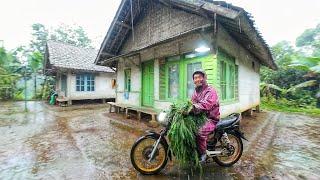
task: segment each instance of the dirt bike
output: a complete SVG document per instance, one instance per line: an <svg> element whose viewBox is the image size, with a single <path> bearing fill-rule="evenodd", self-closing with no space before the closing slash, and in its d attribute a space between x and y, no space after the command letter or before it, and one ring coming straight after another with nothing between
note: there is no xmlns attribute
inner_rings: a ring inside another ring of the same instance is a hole
<svg viewBox="0 0 320 180"><path fill-rule="evenodd" d="M158 133L151 131L147 131L147 134L139 138L133 145L131 149L130 156L131 162L134 168L141 173L147 175L157 174L167 165L168 159L172 160L173 153L170 150L168 142L165 138L170 127L170 123L165 112L161 112L158 116L158 122L165 127ZM210 134L208 138L206 154L207 154L207 161L211 158L218 164L221 166L227 167L231 166L237 162L240 158L242 154L243 150L243 146L242 139L246 139L242 133L239 128L241 117L241 115L237 113L233 113L226 117L220 119L215 130Z"/></svg>

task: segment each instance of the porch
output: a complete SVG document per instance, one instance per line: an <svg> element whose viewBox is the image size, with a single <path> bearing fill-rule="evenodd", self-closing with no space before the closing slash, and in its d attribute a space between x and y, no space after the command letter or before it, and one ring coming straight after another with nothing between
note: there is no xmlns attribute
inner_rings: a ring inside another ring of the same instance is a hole
<svg viewBox="0 0 320 180"><path fill-rule="evenodd" d="M157 123L156 119L158 112L159 114L160 110L153 108L149 107L135 106L121 103L111 102L107 102L109 105L109 113L113 112L118 113L124 112L124 115L126 119L129 119L130 117L130 112L134 112L136 114L138 122L139 121L141 121L142 115L143 114L150 115L151 117L151 121L149 121L149 124L156 127Z"/></svg>

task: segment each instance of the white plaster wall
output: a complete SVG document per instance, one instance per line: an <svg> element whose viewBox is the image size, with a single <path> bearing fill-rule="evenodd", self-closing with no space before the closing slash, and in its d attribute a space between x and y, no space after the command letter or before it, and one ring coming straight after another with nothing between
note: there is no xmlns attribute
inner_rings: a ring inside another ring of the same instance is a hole
<svg viewBox="0 0 320 180"><path fill-rule="evenodd" d="M76 91L76 75L69 72L67 81L68 83L68 97L73 100L86 99L93 99L110 98L114 98L116 97L115 92L115 88L112 88L112 79L115 79L116 77L115 73L97 73L95 76L95 91Z"/></svg>
<svg viewBox="0 0 320 180"><path fill-rule="evenodd" d="M118 103L122 103L136 106L140 106L140 101L141 81L141 72L139 66L139 60L137 56L134 57L125 59L121 58L118 63L117 72L117 86L116 93L117 91L116 98L116 102ZM131 71L131 92L129 92L129 98L125 100L124 93L124 69L125 69L130 67Z"/></svg>
<svg viewBox="0 0 320 180"><path fill-rule="evenodd" d="M260 104L260 90L259 92L260 77L259 73L260 65L258 61L245 49L236 42L225 30L220 24L218 27L217 45L229 54L234 57L236 57L236 65L237 63L239 68L238 75L238 87L239 101L231 104L221 105L221 115L222 117L235 112L242 112L256 106ZM254 62L255 68L252 67L252 62Z"/></svg>

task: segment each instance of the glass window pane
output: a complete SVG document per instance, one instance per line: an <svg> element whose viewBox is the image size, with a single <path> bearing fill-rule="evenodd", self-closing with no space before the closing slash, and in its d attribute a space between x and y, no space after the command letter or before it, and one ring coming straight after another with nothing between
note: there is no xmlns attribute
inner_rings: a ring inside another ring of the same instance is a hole
<svg viewBox="0 0 320 180"><path fill-rule="evenodd" d="M130 69L126 69L124 72L125 78L125 87L124 85L125 91L130 91L131 89L131 70Z"/></svg>
<svg viewBox="0 0 320 180"><path fill-rule="evenodd" d="M191 63L187 65L187 97L190 98L191 98L192 95L194 91L194 87L193 78L192 76L195 71L202 70L202 66L201 62L197 62L195 63Z"/></svg>
<svg viewBox="0 0 320 180"><path fill-rule="evenodd" d="M179 96L179 66L177 64L173 64L168 66L168 83L168 97L171 98L178 98Z"/></svg>
<svg viewBox="0 0 320 180"><path fill-rule="evenodd" d="M232 100L235 96L234 97L235 93L235 82L234 78L235 78L234 76L235 70L233 65L230 65L230 97Z"/></svg>

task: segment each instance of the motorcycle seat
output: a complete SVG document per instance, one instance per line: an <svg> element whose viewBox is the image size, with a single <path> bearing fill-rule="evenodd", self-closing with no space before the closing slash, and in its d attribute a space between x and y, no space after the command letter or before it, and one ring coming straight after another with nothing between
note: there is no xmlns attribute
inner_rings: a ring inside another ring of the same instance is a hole
<svg viewBox="0 0 320 180"><path fill-rule="evenodd" d="M239 116L240 115L234 114L236 115L231 115L224 118L221 118L219 122L217 124L217 129L222 129L230 126L236 122L238 120Z"/></svg>

